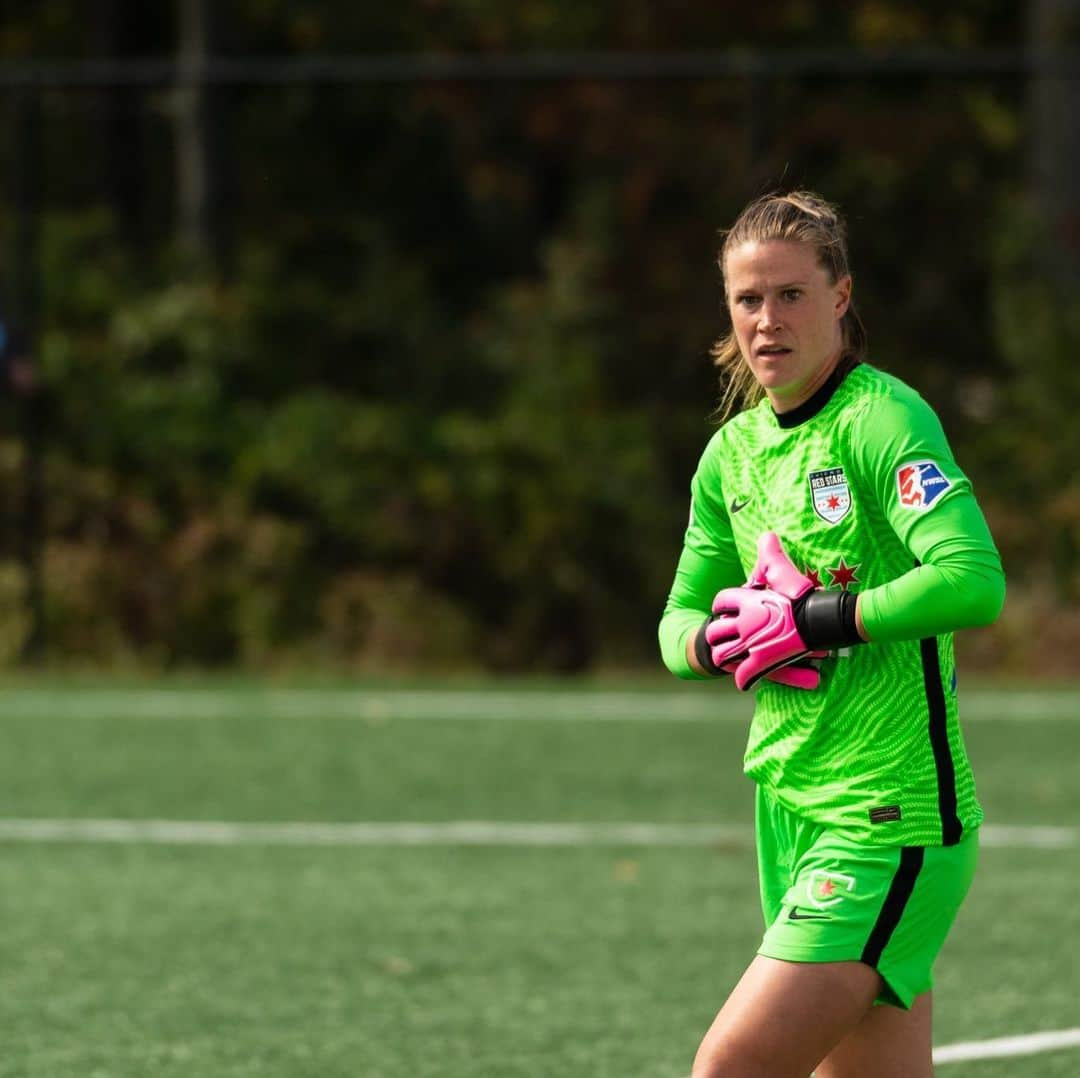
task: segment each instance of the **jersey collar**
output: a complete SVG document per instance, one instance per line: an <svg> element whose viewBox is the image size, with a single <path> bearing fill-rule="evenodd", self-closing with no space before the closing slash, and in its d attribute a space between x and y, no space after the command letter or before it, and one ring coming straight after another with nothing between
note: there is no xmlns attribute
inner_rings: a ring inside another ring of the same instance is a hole
<svg viewBox="0 0 1080 1078"><path fill-rule="evenodd" d="M860 362L849 357L843 357L820 388L809 398L795 409L781 413L773 413L778 425L783 429L791 429L811 419L824 409L846 376Z"/></svg>

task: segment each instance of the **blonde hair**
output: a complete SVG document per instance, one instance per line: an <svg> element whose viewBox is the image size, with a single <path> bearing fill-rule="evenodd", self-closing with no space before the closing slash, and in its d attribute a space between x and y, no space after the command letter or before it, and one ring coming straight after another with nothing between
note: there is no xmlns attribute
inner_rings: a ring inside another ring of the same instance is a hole
<svg viewBox="0 0 1080 1078"><path fill-rule="evenodd" d="M746 206L724 237L718 260L723 275L728 252L744 243L787 240L806 244L816 251L819 264L827 273L831 284L850 274L845 224L835 207L815 193L801 190L783 194L775 192L760 197ZM721 375L721 399L715 414L722 422L741 408L751 407L761 399L763 392L741 354L733 327L711 349L712 358ZM866 358L867 344L866 331L853 303L849 303L841 323L843 343L841 363L852 366Z"/></svg>

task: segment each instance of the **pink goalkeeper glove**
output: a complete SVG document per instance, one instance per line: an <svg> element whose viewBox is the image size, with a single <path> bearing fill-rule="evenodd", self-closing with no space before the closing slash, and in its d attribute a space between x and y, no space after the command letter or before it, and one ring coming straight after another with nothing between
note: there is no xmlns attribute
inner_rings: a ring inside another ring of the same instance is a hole
<svg viewBox="0 0 1080 1078"><path fill-rule="evenodd" d="M820 682L820 673L810 660L824 657L826 652L811 652L803 659L795 660L766 674L767 679L786 686L807 690L816 689ZM732 662L721 667L726 673L735 674L740 663Z"/></svg>
<svg viewBox="0 0 1080 1078"><path fill-rule="evenodd" d="M786 553L778 536L773 532L765 532L758 539L758 557L747 584L748 587L768 588L781 593L792 599L796 599L815 587L814 583L794 565Z"/></svg>
<svg viewBox="0 0 1080 1078"><path fill-rule="evenodd" d="M712 649L712 660L718 666L737 664L734 673L736 686L744 692L769 673L808 656L811 650L799 635L790 597L767 588L727 588L718 593L713 604L714 618L705 630L706 640Z"/></svg>
<svg viewBox="0 0 1080 1078"><path fill-rule="evenodd" d="M813 588L814 584L791 563L774 533L766 533L759 541L758 558L745 588L727 590L737 592L752 588L762 590L774 585L793 595L800 595ZM736 673L740 665L749 657L744 648L732 648L725 645L732 626L725 624L720 630L712 627L725 616L725 611L718 611L714 602L714 614L701 628L695 649L702 668L714 673ZM787 686L808 690L817 689L821 675L811 661L825 657L827 651L815 650L792 658L763 674L768 679ZM736 683L740 689L749 688L737 678ZM723 632L725 640L716 639Z"/></svg>
<svg viewBox="0 0 1080 1078"><path fill-rule="evenodd" d="M756 564L746 587L725 589L717 594L713 604L713 617L703 631L714 666L722 668L734 665L735 684L743 692L768 675L834 647L862 642L855 621L855 596L847 592L823 592L792 564L775 534L770 532L760 537ZM809 675L798 674L797 687L816 688L816 671Z"/></svg>

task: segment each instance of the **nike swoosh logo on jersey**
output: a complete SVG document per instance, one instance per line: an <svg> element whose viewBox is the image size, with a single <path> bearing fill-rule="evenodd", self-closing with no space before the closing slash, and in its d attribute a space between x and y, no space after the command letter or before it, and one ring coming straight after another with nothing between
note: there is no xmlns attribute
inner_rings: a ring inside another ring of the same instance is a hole
<svg viewBox="0 0 1080 1078"><path fill-rule="evenodd" d="M730 510L732 514L738 513L749 504L752 499L748 497L741 501L736 498L733 498L730 504Z"/></svg>
<svg viewBox="0 0 1080 1078"><path fill-rule="evenodd" d="M793 921L812 920L821 920L830 919L829 915L816 915L799 913L798 906L792 906L789 911L788 919Z"/></svg>

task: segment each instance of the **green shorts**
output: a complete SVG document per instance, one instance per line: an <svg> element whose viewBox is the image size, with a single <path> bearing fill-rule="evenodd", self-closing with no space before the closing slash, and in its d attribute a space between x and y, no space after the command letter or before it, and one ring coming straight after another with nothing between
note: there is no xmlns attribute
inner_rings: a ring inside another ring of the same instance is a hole
<svg viewBox="0 0 1080 1078"><path fill-rule="evenodd" d="M932 967L975 873L978 845L976 830L951 847L902 847L869 845L850 841L785 809L759 786L756 817L760 887L766 929L758 954L794 962L862 961L879 971L885 986L877 1001L909 1008L916 997L932 988Z"/></svg>

